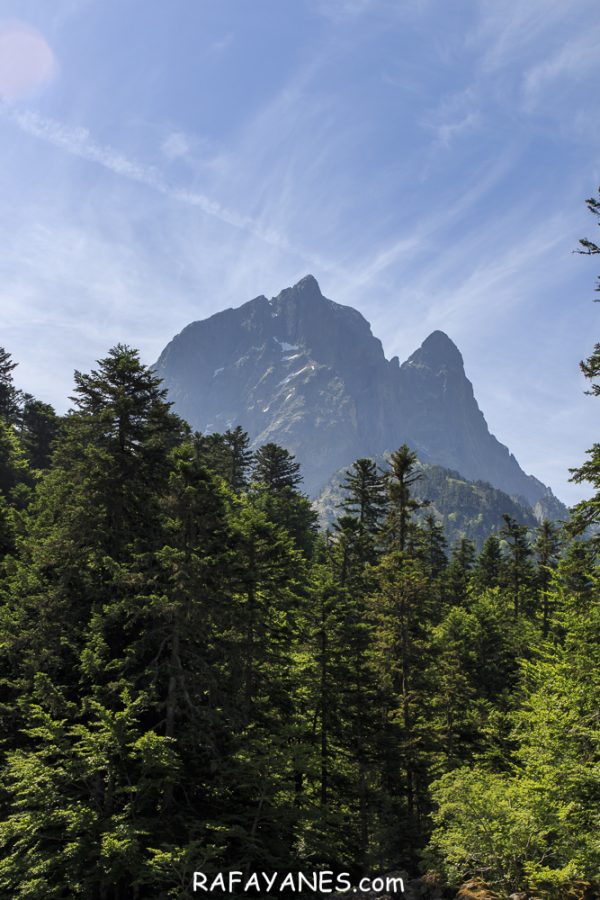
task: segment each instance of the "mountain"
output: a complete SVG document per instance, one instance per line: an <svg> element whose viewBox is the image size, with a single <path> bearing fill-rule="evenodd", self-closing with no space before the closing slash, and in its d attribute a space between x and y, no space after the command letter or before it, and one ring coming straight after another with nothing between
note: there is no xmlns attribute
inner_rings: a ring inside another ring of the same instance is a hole
<svg viewBox="0 0 600 900"><path fill-rule="evenodd" d="M473 541L479 550L488 536L499 531L504 524L502 517L505 513L525 525L533 532L539 523L540 517L527 503L518 501L500 490L483 481L469 482L458 473L440 466L417 462L417 470L421 477L414 485L413 494L416 499L428 501L428 505L416 514L416 519L422 519L431 512L442 526L449 548L461 538L466 537ZM343 486L345 467L334 474L314 502L314 506L319 516L319 523L322 528L332 527L340 512L340 505L344 495ZM389 468L387 455L380 455L375 460L379 468L384 471ZM561 518L560 510L556 510L556 515L548 515L548 518Z"/></svg>
<svg viewBox="0 0 600 900"><path fill-rule="evenodd" d="M368 321L356 310L323 297L315 277L308 275L270 300L261 295L235 309L228 309L185 327L163 350L155 367L169 391L175 410L199 432L222 431L239 424L248 432L255 447L272 440L290 449L301 463L307 492L316 497L333 473L360 456L375 456L407 442L424 462L452 469L470 481L482 480L540 510L562 507L546 486L522 470L513 454L490 433L464 370L462 355L448 336L435 330L401 366L397 357L387 361L380 340L373 336Z"/></svg>

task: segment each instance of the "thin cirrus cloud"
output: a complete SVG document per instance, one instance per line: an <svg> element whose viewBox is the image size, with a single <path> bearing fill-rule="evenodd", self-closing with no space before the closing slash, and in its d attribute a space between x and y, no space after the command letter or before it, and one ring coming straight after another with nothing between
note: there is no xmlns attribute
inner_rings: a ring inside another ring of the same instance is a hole
<svg viewBox="0 0 600 900"><path fill-rule="evenodd" d="M46 40L37 30L19 21L0 22L0 99L5 102L12 102L28 96L34 91L52 80L58 69L57 62L53 52Z"/></svg>
<svg viewBox="0 0 600 900"><path fill-rule="evenodd" d="M161 149L165 157L170 160L185 158L189 155L191 148L190 141L184 133L178 131L174 131L169 134L162 144Z"/></svg>
<svg viewBox="0 0 600 900"><path fill-rule="evenodd" d="M285 234L264 224L260 220L228 207L198 191L173 186L168 183L159 169L143 164L131 159L113 147L96 143L87 128L66 126L57 121L28 110L10 112L11 120L24 132L78 157L100 165L117 175L142 184L173 199L198 209L205 214L239 230L244 231L281 250L301 257L307 264L329 270L332 265L320 256L290 243ZM182 136L172 135L165 140L172 155L180 156L188 150L184 149Z"/></svg>
<svg viewBox="0 0 600 900"><path fill-rule="evenodd" d="M594 0L574 0L575 8L558 0L477 0L453 10L426 0L300 0L286 11L286 24L265 14L260 39L249 40L245 4L179 4L180 13L164 13L169 42L136 2L127 14L97 0L55 0L70 15L60 21L39 2L36 24L51 36L61 55L60 91L40 90L51 84L58 66L46 39L16 29L26 50L20 76L0 67L0 124L5 135L0 172L8 201L0 212L0 326L29 389L61 403L72 367L84 368L112 340L128 340L151 362L171 335L190 321L261 293L272 294L312 270L326 295L360 309L384 339L386 353L406 357L431 330L443 327L460 347L490 425L524 465L563 494L568 465L576 464L591 439L587 412L581 414L577 367L593 327L582 260L570 253L588 225L582 200L593 188L597 140L589 121L598 36L584 19ZM179 50L190 32L199 38L189 56ZM552 467L539 447L554 447ZM51 393L44 370L57 373Z"/></svg>
<svg viewBox="0 0 600 900"><path fill-rule="evenodd" d="M589 31L577 39L569 41L558 48L556 52L530 68L525 74L524 81L524 93L526 102L532 104L539 99L541 93L554 85L572 81L577 82L583 80L600 68L600 62L598 58L598 47L600 43L600 29L596 28Z"/></svg>

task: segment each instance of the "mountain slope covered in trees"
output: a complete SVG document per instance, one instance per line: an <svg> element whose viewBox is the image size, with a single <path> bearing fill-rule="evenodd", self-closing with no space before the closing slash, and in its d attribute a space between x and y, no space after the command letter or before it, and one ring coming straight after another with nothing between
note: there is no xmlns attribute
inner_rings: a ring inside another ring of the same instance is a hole
<svg viewBox="0 0 600 900"><path fill-rule="evenodd" d="M534 510L525 501L514 498L485 482L469 482L458 473L440 466L417 462L416 466L421 476L414 488L415 496L428 503L416 516L420 521L428 514L433 514L443 528L447 541L451 545L463 538L469 538L480 550L488 536L499 532L503 525L503 515L507 514L521 522L532 532L546 519L557 522L568 518L568 511L554 497L553 502L541 501ZM341 469L330 480L313 504L319 516L319 523L322 528L331 527L338 516L344 494L343 487L346 469ZM382 471L388 467L390 454L386 454L374 460Z"/></svg>

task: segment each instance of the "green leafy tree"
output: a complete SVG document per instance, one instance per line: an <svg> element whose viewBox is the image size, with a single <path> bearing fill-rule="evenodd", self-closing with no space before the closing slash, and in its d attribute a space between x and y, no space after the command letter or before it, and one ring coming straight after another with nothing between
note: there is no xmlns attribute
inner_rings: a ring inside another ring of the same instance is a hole
<svg viewBox="0 0 600 900"><path fill-rule="evenodd" d="M600 854L597 842L600 801L596 772L600 750L600 733L597 710L600 634L597 602L588 602L582 617L579 601L562 596L561 603L565 641L547 645L537 659L522 661L522 701L513 716L512 742L515 749L511 767L499 773L482 764L457 769L446 774L431 787L436 806L433 818L435 826L429 846L430 860L441 866L450 882L456 885L475 876L505 896L518 891L532 892L546 900L560 900L565 896L593 897L599 888Z"/></svg>

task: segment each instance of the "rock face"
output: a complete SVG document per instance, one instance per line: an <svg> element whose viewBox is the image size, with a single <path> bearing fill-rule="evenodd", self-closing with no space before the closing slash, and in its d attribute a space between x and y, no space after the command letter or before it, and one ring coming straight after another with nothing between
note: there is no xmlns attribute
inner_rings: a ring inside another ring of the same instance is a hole
<svg viewBox="0 0 600 900"><path fill-rule="evenodd" d="M166 346L155 367L165 383L176 411L200 432L222 431L239 424L248 432L255 447L272 440L292 451L301 463L306 491L314 497L334 472L360 456L375 456L406 442L417 452L421 460L454 469L469 480L484 480L513 496L521 496L532 506L553 503L553 495L541 482L523 472L513 455L489 431L464 371L462 355L444 332L434 331L401 367L396 356L387 361L380 341L372 333L368 321L356 310L324 298L315 279L310 275L270 300L261 295L236 309L228 309L189 325Z"/></svg>

